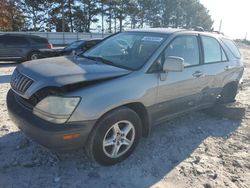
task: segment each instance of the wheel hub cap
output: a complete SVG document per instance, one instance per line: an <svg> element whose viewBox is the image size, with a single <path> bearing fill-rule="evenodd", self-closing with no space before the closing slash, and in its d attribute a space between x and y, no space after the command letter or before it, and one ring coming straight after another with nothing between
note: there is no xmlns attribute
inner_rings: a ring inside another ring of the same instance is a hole
<svg viewBox="0 0 250 188"><path fill-rule="evenodd" d="M111 126L109 130L106 133L103 140L103 150L105 154L109 157L113 158L117 158L121 156L127 152L133 144L134 142L135 134L135 130L134 125L130 122L125 120L121 120L123 121L120 121Z"/></svg>

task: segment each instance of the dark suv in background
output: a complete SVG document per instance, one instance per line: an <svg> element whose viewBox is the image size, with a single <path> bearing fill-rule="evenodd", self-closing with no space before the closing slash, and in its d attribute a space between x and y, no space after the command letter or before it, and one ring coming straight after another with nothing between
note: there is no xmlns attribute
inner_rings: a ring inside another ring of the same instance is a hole
<svg viewBox="0 0 250 188"><path fill-rule="evenodd" d="M19 62L29 60L34 60L39 58L42 50L46 49L50 49L52 48L52 44L50 44L46 38L44 38L37 36L30 35L16 34L2 34L4 35L0 35L0 60L5 60L3 61L10 60L14 60Z"/></svg>

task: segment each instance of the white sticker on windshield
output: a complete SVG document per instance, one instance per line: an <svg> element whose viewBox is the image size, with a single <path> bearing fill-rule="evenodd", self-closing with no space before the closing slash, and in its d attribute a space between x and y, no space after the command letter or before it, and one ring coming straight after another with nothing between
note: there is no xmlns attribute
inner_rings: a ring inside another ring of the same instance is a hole
<svg viewBox="0 0 250 188"><path fill-rule="evenodd" d="M144 37L143 36L142 41L158 42L160 42L164 39L161 37Z"/></svg>

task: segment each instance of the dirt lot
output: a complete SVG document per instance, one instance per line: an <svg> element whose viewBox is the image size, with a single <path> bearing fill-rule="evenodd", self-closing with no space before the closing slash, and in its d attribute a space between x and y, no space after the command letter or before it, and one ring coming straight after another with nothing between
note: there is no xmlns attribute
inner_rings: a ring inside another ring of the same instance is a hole
<svg viewBox="0 0 250 188"><path fill-rule="evenodd" d="M210 116L201 112L195 112L156 127L149 138L142 140L134 154L127 160L120 164L110 167L103 167L89 161L85 154L82 150L64 154L53 153L29 140L19 131L9 118L7 112L5 99L6 93L9 88L10 75L16 65L0 65L0 175L0 188L11 187L68 187L108 187L112 188L123 187L152 187L157 188L164 187L193 187L201 188L222 187L228 187L233 188L235 187L250 188L250 67L250 48L242 47L241 51L245 57L246 63L246 70L244 76L244 85L237 98L237 104L246 107L246 114L240 121L232 120L220 117Z"/></svg>

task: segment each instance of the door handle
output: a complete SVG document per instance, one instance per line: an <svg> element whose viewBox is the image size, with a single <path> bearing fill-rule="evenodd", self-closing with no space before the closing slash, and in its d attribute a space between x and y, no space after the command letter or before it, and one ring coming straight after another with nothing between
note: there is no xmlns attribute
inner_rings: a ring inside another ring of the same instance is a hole
<svg viewBox="0 0 250 188"><path fill-rule="evenodd" d="M226 71L228 71L232 69L232 67L231 66L227 66L223 69Z"/></svg>
<svg viewBox="0 0 250 188"><path fill-rule="evenodd" d="M194 75L192 76L198 78L202 76L204 74L200 71L197 71L191 75Z"/></svg>

